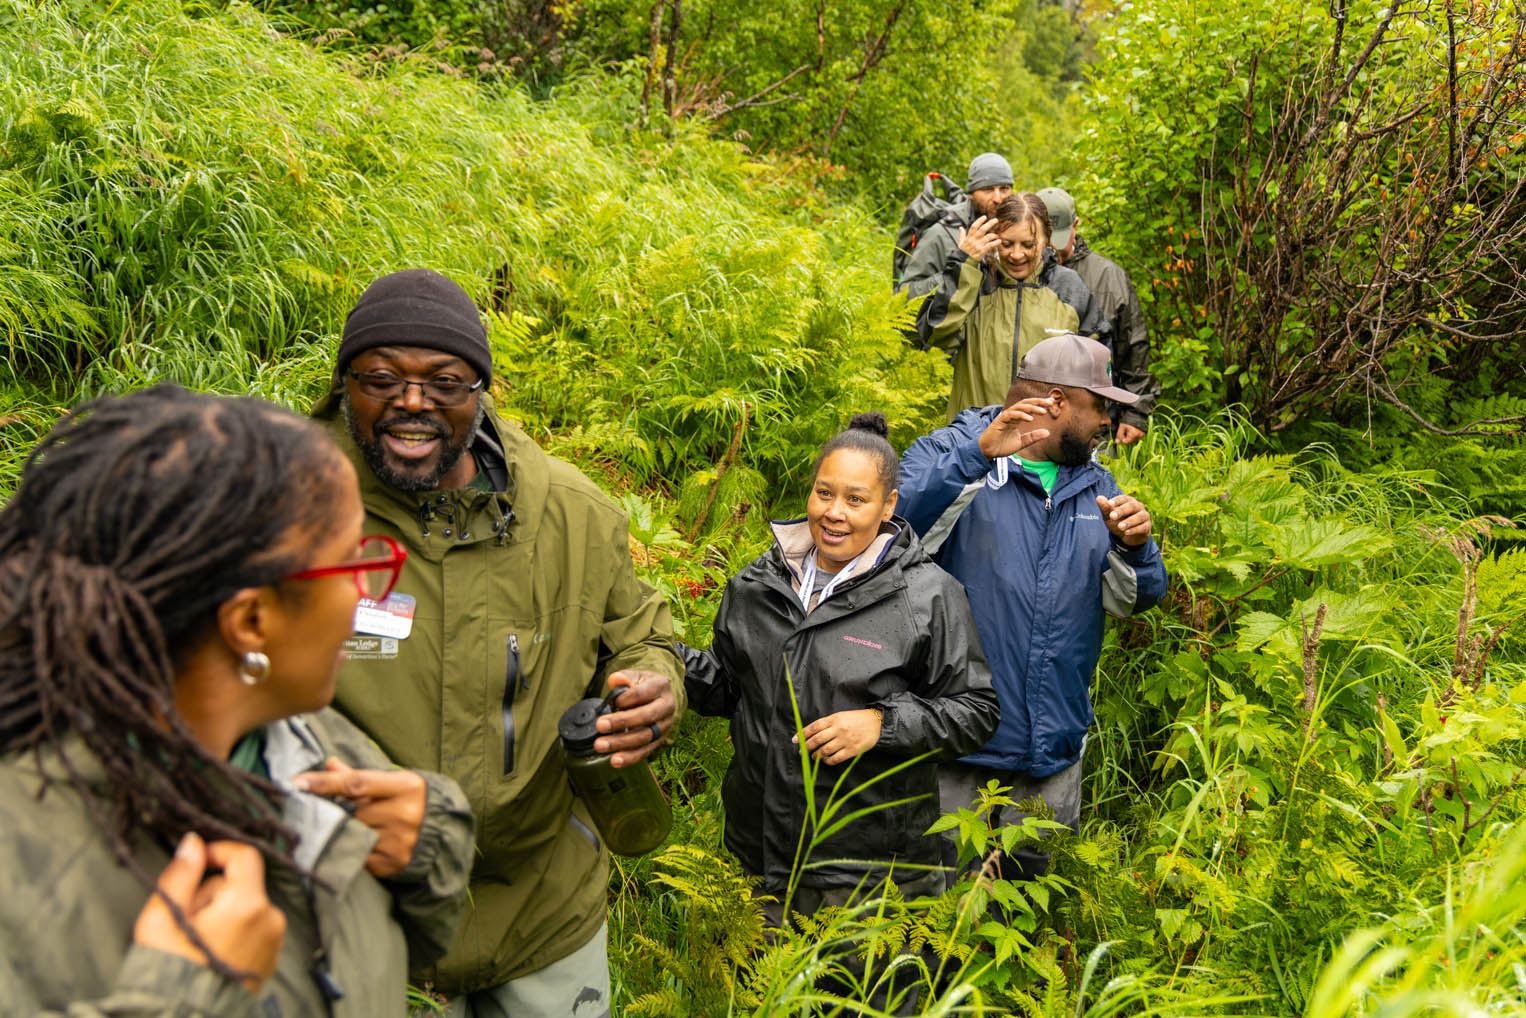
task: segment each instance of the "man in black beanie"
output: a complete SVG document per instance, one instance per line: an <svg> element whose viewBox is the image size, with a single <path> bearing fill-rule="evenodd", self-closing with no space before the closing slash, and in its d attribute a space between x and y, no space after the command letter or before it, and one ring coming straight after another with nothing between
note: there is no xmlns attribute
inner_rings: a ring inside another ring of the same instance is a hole
<svg viewBox="0 0 1526 1018"><path fill-rule="evenodd" d="M477 307L461 287L433 270L409 269L380 278L363 293L346 320L331 391L315 410L356 466L371 531L392 536L410 552L395 590L379 605L362 600L334 703L403 767L422 760L460 782L478 819L478 852L471 879L471 909L448 954L432 967L415 964L410 978L447 995L452 1018L596 1018L610 1009L605 920L608 853L584 804L571 794L555 727L564 710L584 697L626 686L594 746L618 767L639 764L667 738L684 703L668 605L633 573L624 512L573 466L551 457L491 409L491 352Z"/></svg>

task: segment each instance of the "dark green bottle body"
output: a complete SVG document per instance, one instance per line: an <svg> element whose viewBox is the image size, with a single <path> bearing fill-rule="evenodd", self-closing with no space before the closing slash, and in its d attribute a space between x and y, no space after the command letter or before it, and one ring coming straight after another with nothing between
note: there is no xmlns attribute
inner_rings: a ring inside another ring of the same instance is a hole
<svg viewBox="0 0 1526 1018"><path fill-rule="evenodd" d="M594 753L592 744L597 733L593 722L607 707L608 700L588 699L575 704L563 715L559 727L569 781L575 794L584 800L599 832L612 852L624 856L640 856L657 847L666 837L671 827L671 809L646 760L620 768L612 767L610 755Z"/></svg>

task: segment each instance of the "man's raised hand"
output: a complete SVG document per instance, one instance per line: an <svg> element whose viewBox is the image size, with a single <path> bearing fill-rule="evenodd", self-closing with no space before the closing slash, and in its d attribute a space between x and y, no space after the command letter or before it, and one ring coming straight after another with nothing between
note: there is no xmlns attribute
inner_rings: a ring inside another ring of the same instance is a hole
<svg viewBox="0 0 1526 1018"><path fill-rule="evenodd" d="M1131 547L1143 546L1151 537L1152 521L1149 511L1135 498L1124 493L1110 498L1097 495L1096 500L1108 529L1120 542Z"/></svg>
<svg viewBox="0 0 1526 1018"><path fill-rule="evenodd" d="M1035 397L1021 400L1002 410L987 427L978 440L982 454L990 461L1014 454L1027 447L1048 437L1050 433L1047 428L1034 428L1028 427L1033 421L1047 416L1054 405L1053 400L1047 397Z"/></svg>

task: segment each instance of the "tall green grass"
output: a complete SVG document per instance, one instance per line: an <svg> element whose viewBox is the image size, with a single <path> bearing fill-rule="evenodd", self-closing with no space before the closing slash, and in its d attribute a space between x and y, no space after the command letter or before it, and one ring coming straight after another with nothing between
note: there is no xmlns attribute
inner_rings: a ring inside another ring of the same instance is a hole
<svg viewBox="0 0 1526 1018"><path fill-rule="evenodd" d="M493 316L503 400L533 428L562 435L558 449L599 459L639 479L682 478L716 463L739 435L743 463L778 480L855 408L885 404L909 434L935 407L942 362L899 343L906 312L883 284L886 237L857 209L827 204L785 170L693 132L664 138L628 130L627 91L596 78L573 84L549 104L450 78L425 59L385 62L332 53L281 35L243 3L221 7L148 0L130 7L72 0L42 5L3 0L0 31L18 42L0 54L0 126L8 159L0 180L0 325L8 339L0 380L62 400L172 378L200 388L254 392L301 406L321 390L343 314L370 279L401 266L429 265L459 280Z"/></svg>

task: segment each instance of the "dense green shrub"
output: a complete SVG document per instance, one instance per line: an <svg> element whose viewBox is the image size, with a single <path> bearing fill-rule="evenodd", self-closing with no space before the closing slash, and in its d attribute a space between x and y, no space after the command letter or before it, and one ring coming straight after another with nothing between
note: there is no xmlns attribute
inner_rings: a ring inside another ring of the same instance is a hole
<svg viewBox="0 0 1526 1018"><path fill-rule="evenodd" d="M10 330L4 367L13 385L41 386L63 397L171 377L202 388L253 391L299 405L321 390L342 315L364 284L384 271L423 263L453 275L491 309L508 402L532 427L562 434L558 449L593 456L642 480L715 468L747 416L738 463L780 482L856 408L885 406L907 437L939 401L941 360L906 348L897 335L907 312L883 284L884 237L854 209L823 204L787 173L685 129L666 139L622 127L622 85L589 83L544 106L513 90L488 93L419 62L368 64L275 35L259 15L237 4L217 16L192 16L167 0L137 5L132 16L101 19L96 3L7 4L0 7L0 30L23 41L0 56L0 118L9 167L0 177L7 272L0 286L0 322Z"/></svg>
<svg viewBox="0 0 1526 1018"><path fill-rule="evenodd" d="M1009 156L1021 186L1037 189L1076 164L1067 99L1080 76L1081 29L1058 0L840 0L741 5L710 0L658 0L634 5L616 0L520 0L491 4L460 0L437 3L369 3L352 0L273 0L268 4L311 32L343 30L364 47L427 52L483 77L515 79L543 93L594 68L625 67L640 123L666 130L674 119L692 119L753 150L805 158L836 194L862 199L886 216L899 212L927 170L944 170L960 179L971 156L986 149Z"/></svg>
<svg viewBox="0 0 1526 1018"><path fill-rule="evenodd" d="M1156 327L1157 364L1175 395L1245 404L1256 425L1273 434L1310 415L1333 414L1361 428L1373 402L1415 408L1432 374L1463 382L1493 364L1510 395L1526 397L1518 368L1526 306L1520 252L1526 241L1526 60L1518 5L1498 2L1408 5L1362 2L1322 5L1256 0L1208 5L1174 0L1114 18L1101 33L1087 108L1085 146L1096 157L1077 186L1110 252L1136 271ZM1442 422L1470 433L1520 432L1526 417L1519 404L1472 424L1463 407L1448 407Z"/></svg>
<svg viewBox="0 0 1526 1018"><path fill-rule="evenodd" d="M1081 144L1090 158L1074 184L1089 239L1132 271L1153 330L1154 362L1170 405L1208 409L1239 402L1270 441L1288 450L1325 440L1345 450L1349 462L1428 471L1498 513L1526 511L1519 480L1526 467L1525 293L1520 252L1526 249L1526 61L1519 7L1511 3L1315 4L1246 0L1210 5L1172 0L1093 21L1098 54L1090 69Z"/></svg>

